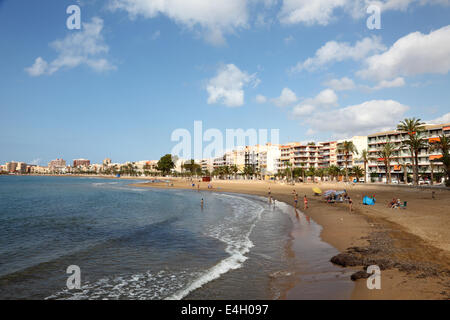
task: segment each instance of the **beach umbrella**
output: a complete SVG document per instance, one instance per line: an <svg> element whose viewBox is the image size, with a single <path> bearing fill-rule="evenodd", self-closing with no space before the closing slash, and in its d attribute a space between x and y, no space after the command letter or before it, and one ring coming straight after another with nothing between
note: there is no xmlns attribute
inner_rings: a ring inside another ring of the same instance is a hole
<svg viewBox="0 0 450 320"><path fill-rule="evenodd" d="M315 194L319 194L319 196L322 192L320 188L316 187L312 188L312 189Z"/></svg>
<svg viewBox="0 0 450 320"><path fill-rule="evenodd" d="M333 194L337 191L333 190L328 190L326 191L325 191L323 195L326 196L331 195L329 194Z"/></svg>

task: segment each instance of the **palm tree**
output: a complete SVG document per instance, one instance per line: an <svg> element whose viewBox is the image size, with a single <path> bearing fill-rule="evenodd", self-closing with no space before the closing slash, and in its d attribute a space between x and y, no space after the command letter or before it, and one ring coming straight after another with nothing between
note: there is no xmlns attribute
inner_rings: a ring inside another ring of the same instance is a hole
<svg viewBox="0 0 450 320"><path fill-rule="evenodd" d="M314 178L316 174L316 169L313 167L309 167L307 171L306 170L306 175L312 178L313 183L314 182Z"/></svg>
<svg viewBox="0 0 450 320"><path fill-rule="evenodd" d="M369 159L369 154L367 150L368 149L364 149L361 154L361 158L360 158L364 163L364 173L365 177L364 182L367 183L367 174L366 176L367 170L367 166Z"/></svg>
<svg viewBox="0 0 450 320"><path fill-rule="evenodd" d="M233 174L234 178L235 179L236 179L236 175L238 172L239 171L237 166L236 165L232 165L231 167L230 165L230 172Z"/></svg>
<svg viewBox="0 0 450 320"><path fill-rule="evenodd" d="M433 151L440 151L442 155L442 157L438 160L442 161L444 167L444 171L447 176L446 181L446 185L450 187L450 153L449 155L450 149L450 138L442 134L439 138L439 139L433 142L432 141L431 148L429 148Z"/></svg>
<svg viewBox="0 0 450 320"><path fill-rule="evenodd" d="M332 165L328 168L328 172L333 180L338 177L341 171L341 170L338 166L334 165Z"/></svg>
<svg viewBox="0 0 450 320"><path fill-rule="evenodd" d="M387 142L378 152L378 154L382 159L385 165L386 169L386 178L387 178L386 182L388 185L391 181L391 174L390 165L391 159L395 151L395 147L393 143Z"/></svg>
<svg viewBox="0 0 450 320"><path fill-rule="evenodd" d="M255 174L255 170L254 170L253 166L249 165L250 166L245 166L243 170L243 174L248 178L248 176L253 176Z"/></svg>
<svg viewBox="0 0 450 320"><path fill-rule="evenodd" d="M346 182L348 182L348 159L350 154L358 154L357 148L355 146L352 141L344 141L338 148L339 151L344 153L345 163L345 172Z"/></svg>
<svg viewBox="0 0 450 320"><path fill-rule="evenodd" d="M292 181L293 179L293 170L290 168L292 168L292 164L291 162L287 162L285 163L286 167L285 170L285 174L288 180L288 178L289 176Z"/></svg>
<svg viewBox="0 0 450 320"><path fill-rule="evenodd" d="M352 173L357 179L359 182L359 179L365 175L365 169L363 169L359 166L356 166L352 168Z"/></svg>
<svg viewBox="0 0 450 320"><path fill-rule="evenodd" d="M326 171L325 168L319 168L316 170L316 174L319 178L320 176L321 181L323 181L323 177L324 177Z"/></svg>
<svg viewBox="0 0 450 320"><path fill-rule="evenodd" d="M408 148L411 154L413 166L413 180L415 185L419 184L418 183L418 154L420 149L425 147L421 135L424 129L424 124L421 119L411 118L406 118L397 125L397 130L407 133L409 138L403 142L404 147Z"/></svg>

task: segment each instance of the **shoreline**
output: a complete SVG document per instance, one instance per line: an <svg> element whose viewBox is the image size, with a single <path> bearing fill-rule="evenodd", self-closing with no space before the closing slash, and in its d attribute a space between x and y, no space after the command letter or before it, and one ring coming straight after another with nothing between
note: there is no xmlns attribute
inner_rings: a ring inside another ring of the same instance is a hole
<svg viewBox="0 0 450 320"><path fill-rule="evenodd" d="M355 281L351 299L450 299L450 223L450 216L447 211L450 206L450 189L434 189L403 186L399 187L374 184L314 183L302 183L294 185L288 185L278 181L240 180L212 180L213 189L207 189L207 183L201 182L201 191L225 192L256 195L266 197L269 186L274 199L281 201L293 207L292 189L296 189L299 195L299 208L302 212L302 198L305 193L309 200L309 208L305 213L322 227L320 238L341 252L333 261L364 276L363 267L374 264L380 265L382 272L382 290L368 290L364 278ZM145 187L195 190L187 178L150 177L122 177L94 175L32 175L39 176L74 177L108 179L141 180L128 185L139 187ZM354 211L350 215L347 204L327 204L319 197L313 197L312 187L319 187L324 191L328 189L346 189L352 198ZM409 201L406 210L390 209L385 205L394 197ZM375 206L365 206L361 204L363 196L376 194L377 202ZM283 298L288 299L296 299L295 291L297 287L294 282ZM174 186L170 186L165 182L150 182L151 180L170 181ZM432 198L432 191L435 191L435 199Z"/></svg>
<svg viewBox="0 0 450 320"><path fill-rule="evenodd" d="M353 269L355 273L372 264L380 265L382 272L382 290L367 290L365 279L356 280L351 299L450 299L450 253L445 244L432 245L425 235L419 236L404 226L395 221L391 221L377 212L385 208L369 208L361 205L362 196L357 193L361 187L369 195L375 188L378 203L383 202L385 195L381 197L383 186L371 186L357 185L358 189L348 185L347 190L354 201L353 212L349 213L348 204L325 204L320 197L313 197L311 188L318 186L322 189L336 187L336 183L284 185L275 182L236 180L212 180L213 189L207 189L207 183L200 182L200 191L228 192L242 194L249 194L267 197L268 186L271 188L272 197L293 207L293 197L291 193L293 189L297 191L301 200L305 193L309 201L309 207L305 213L322 227L320 238L338 250L343 259L337 259L348 269ZM186 189L197 190L198 181L194 181L197 187L191 188L191 182L183 178L164 178L173 182L173 187L161 182L130 184L131 186L176 189ZM282 298L296 299L295 292L300 283L293 283ZM445 195L444 201L450 202L450 192L446 190L439 190L439 195ZM422 193L423 190L405 188L402 192ZM387 209L396 214L401 210ZM297 208L303 212L301 203ZM450 221L446 220L443 225L448 225ZM339 187L343 189L345 185L341 183Z"/></svg>

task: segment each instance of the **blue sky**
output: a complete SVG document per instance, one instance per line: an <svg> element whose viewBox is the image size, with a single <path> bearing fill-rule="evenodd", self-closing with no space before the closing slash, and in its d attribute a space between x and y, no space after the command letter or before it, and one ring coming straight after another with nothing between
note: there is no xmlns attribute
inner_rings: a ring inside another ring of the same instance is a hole
<svg viewBox="0 0 450 320"><path fill-rule="evenodd" d="M67 160L82 157L98 162L107 156L118 162L156 159L172 150L171 134L177 127L192 130L194 120L202 120L204 128L280 129L280 142L338 139L392 128L402 118L415 116L429 121L450 122L450 25L450 0L395 0L371 1L381 7L381 30L369 30L366 25L368 1L360 0L278 0L181 1L129 0L86 1L42 0L38 1L0 0L0 109L0 163L13 160L44 164L59 156ZM67 7L74 4L81 7L82 30L70 30L66 27Z"/></svg>

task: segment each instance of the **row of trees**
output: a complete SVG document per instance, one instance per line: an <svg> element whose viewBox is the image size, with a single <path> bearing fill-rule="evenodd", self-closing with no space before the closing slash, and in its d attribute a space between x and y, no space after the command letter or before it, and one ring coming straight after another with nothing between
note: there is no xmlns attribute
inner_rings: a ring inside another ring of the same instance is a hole
<svg viewBox="0 0 450 320"><path fill-rule="evenodd" d="M364 176L365 171L361 167L357 166L351 168L347 168L349 167L343 169L335 165L332 165L326 168L304 167L300 167L292 168L292 165L289 163L285 169L277 173L276 177L285 178L296 181L305 181L308 177L312 179L318 177L322 179L326 177L330 180L338 180L338 177L345 175L348 180L348 176L353 176L359 179Z"/></svg>

